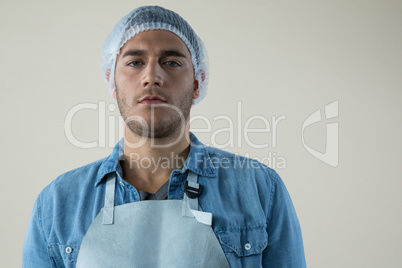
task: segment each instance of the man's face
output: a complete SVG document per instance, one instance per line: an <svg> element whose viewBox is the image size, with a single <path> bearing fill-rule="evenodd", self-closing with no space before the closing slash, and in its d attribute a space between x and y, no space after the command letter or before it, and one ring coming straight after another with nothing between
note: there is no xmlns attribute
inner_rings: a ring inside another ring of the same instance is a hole
<svg viewBox="0 0 402 268"><path fill-rule="evenodd" d="M116 61L115 81L116 89L113 95L117 100L120 111L130 130L137 135L152 138L161 138L168 137L182 128L188 120L192 101L199 96L198 89L198 81L195 81L191 56L184 42L172 32L163 30L150 30L138 34L129 40L121 49ZM148 132L144 127L144 123L148 126Z"/></svg>

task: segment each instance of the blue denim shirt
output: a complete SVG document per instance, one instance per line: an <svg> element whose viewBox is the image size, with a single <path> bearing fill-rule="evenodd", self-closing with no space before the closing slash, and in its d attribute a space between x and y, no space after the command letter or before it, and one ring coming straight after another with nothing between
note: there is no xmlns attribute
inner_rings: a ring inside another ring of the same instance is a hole
<svg viewBox="0 0 402 268"><path fill-rule="evenodd" d="M282 180L275 171L255 160L203 145L191 132L191 146L189 154L183 167L172 172L169 180L168 199L182 199L184 186L189 169L199 175L198 181L203 187L203 191L198 200L203 211L211 212L213 216L212 228L220 243L231 267L293 267L297 268L306 266L300 225L290 197ZM117 178L115 202L116 206L140 200L138 192L133 186L124 180L119 160L123 151L123 139L116 146L110 156L63 174L50 183L39 195L35 203L30 219L23 249L23 267L75 267L81 241L92 222L104 205L105 185L106 174L117 172Z"/></svg>

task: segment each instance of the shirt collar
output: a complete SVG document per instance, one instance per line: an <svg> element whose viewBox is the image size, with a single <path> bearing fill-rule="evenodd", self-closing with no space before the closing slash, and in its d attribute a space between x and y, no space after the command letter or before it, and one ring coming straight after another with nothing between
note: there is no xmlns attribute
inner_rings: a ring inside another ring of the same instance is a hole
<svg viewBox="0 0 402 268"><path fill-rule="evenodd" d="M118 161L124 159L124 139L122 138L115 146L112 152L104 161L99 168L96 179L95 186L98 186L101 182L106 176L108 174L113 172L117 172L122 178L122 172L121 167Z"/></svg>
<svg viewBox="0 0 402 268"><path fill-rule="evenodd" d="M198 140L196 136L190 131L190 149L189 154L181 170L181 173L185 173L188 169L199 175L207 177L216 177L216 170L213 165L206 146ZM111 154L107 157L101 165L98 171L95 186L98 186L108 173L117 172L122 179L122 172L119 160L124 159L124 139L122 138L116 145L113 150Z"/></svg>
<svg viewBox="0 0 402 268"><path fill-rule="evenodd" d="M182 173L186 173L186 170L190 170L195 173L202 176L211 177L216 177L216 170L213 165L208 151L206 146L198 140L196 136L190 131L190 151L188 156L182 168Z"/></svg>

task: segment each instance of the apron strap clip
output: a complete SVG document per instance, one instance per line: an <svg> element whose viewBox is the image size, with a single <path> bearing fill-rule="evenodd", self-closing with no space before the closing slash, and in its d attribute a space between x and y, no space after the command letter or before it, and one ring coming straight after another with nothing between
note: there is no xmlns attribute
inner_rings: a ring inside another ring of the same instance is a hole
<svg viewBox="0 0 402 268"><path fill-rule="evenodd" d="M189 182L188 179L185 183L184 190L188 197L192 199L198 198L201 195L203 187L199 184L197 183L191 182L190 181L191 185L190 187Z"/></svg>

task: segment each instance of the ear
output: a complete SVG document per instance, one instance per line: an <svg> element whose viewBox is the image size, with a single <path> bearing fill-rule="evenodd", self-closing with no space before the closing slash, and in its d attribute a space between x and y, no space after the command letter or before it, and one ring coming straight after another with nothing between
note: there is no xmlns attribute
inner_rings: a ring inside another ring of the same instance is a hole
<svg viewBox="0 0 402 268"><path fill-rule="evenodd" d="M112 94L113 98L116 99L117 99L117 95L115 94L117 94L115 89Z"/></svg>
<svg viewBox="0 0 402 268"><path fill-rule="evenodd" d="M195 80L194 83L193 98L193 99L197 99L200 95L199 88L199 84L198 80Z"/></svg>

